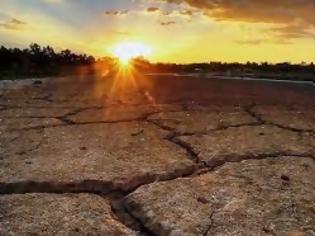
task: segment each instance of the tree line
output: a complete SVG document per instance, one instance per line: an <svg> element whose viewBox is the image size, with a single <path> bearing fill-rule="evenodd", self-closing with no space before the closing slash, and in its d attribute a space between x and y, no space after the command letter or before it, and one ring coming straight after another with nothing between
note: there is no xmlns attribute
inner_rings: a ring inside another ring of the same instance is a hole
<svg viewBox="0 0 315 236"><path fill-rule="evenodd" d="M208 73L212 74L212 75L229 76L252 77L257 78L284 79L294 80L311 81L315 81L315 67L314 63L308 63L302 62L299 64L293 64L288 62L278 63L274 64L266 62L258 63L255 62L239 63L211 62L205 63L177 64L175 63L150 63L149 61L142 58L139 58L134 60L133 64L140 70L149 73L197 73L201 75Z"/></svg>
<svg viewBox="0 0 315 236"><path fill-rule="evenodd" d="M315 73L315 67L314 63L308 63L303 62L300 64L292 64L288 62L278 63L274 64L266 62L258 63L254 62L240 63L212 62L202 63L178 64L174 63L155 63L153 64L143 58L139 58L134 60L134 64L144 69L159 72L178 72L176 73L185 72L196 72L200 71L209 72L223 72L232 71L249 72L247 73L256 72L270 72L279 73L302 72Z"/></svg>
<svg viewBox="0 0 315 236"><path fill-rule="evenodd" d="M118 61L116 58L106 57L97 59L90 55L84 54L77 54L68 49L57 52L50 46L43 47L33 42L29 47L24 49L0 47L0 78L23 76L46 76L59 75L61 71L64 74L71 73L75 70L72 68L87 68L88 73L95 73L95 68L106 68L115 71L117 68ZM315 65L311 63L292 64L288 62L273 64L267 62L257 63L255 62L239 63L209 62L203 63L180 64L172 63L153 63L141 57L133 60L131 64L140 71L148 73L165 73L169 72L176 73L189 73L196 72L201 73L205 72L220 73L239 75L249 74L251 76L264 76L268 75L272 77L276 75L285 75L287 78L290 73L293 79L298 76L306 80L314 79L315 75Z"/></svg>
<svg viewBox="0 0 315 236"><path fill-rule="evenodd" d="M96 60L93 56L88 55L84 54L79 54L75 53L68 49L62 50L60 52L56 52L51 46L42 47L36 43L32 43L29 47L24 49L16 48L7 48L3 46L0 47L0 70L2 75L12 75L17 76L21 75L32 76L52 75L57 74L62 70L66 68L74 67L79 66L88 66L94 64Z"/></svg>
<svg viewBox="0 0 315 236"><path fill-rule="evenodd" d="M29 47L24 49L14 48L7 48L3 46L0 47L0 67L5 68L11 67L36 66L59 65L89 65L95 63L95 59L93 56L89 56L85 54L77 54L68 49L63 50L59 52L55 52L53 48L49 46L43 47L33 42Z"/></svg>

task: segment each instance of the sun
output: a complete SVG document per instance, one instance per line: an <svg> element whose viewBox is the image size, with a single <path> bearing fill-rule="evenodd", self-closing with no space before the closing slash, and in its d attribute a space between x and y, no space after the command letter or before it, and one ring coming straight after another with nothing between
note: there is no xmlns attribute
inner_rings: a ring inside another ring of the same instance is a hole
<svg viewBox="0 0 315 236"><path fill-rule="evenodd" d="M114 46L113 53L120 61L120 62L124 64L128 64L131 59L142 56L145 57L151 55L152 51L151 47L147 45L142 43L132 42L121 42Z"/></svg>

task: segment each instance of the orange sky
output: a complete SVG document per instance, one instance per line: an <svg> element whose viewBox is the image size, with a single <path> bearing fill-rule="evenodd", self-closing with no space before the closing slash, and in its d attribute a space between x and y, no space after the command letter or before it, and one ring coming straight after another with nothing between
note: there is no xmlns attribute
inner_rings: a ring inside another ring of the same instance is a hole
<svg viewBox="0 0 315 236"><path fill-rule="evenodd" d="M24 47L33 42L37 42L43 45L52 45L58 49L69 48L75 51L89 53L98 57L112 55L116 45L124 42L142 44L151 49L150 60L154 61L188 63L193 62L218 61L238 62L255 61L259 62L264 61L274 62L287 61L299 63L303 61L310 62L315 60L315 0L219 0L126 0L29 0L25 1L15 0L0 0L0 43L6 46L13 46Z"/></svg>

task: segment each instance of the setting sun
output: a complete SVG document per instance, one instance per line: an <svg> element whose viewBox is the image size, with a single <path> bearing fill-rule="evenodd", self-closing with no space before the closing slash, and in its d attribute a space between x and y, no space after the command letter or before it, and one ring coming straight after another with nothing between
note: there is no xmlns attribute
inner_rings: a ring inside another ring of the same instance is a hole
<svg viewBox="0 0 315 236"><path fill-rule="evenodd" d="M113 53L122 63L128 63L130 59L142 56L145 57L149 56L152 53L152 49L147 45L141 43L127 42L117 44L114 48Z"/></svg>

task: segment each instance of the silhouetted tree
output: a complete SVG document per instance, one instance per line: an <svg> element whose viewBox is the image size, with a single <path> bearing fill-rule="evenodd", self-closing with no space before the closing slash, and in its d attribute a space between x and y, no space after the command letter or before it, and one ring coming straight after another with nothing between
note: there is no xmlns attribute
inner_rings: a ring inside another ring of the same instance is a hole
<svg viewBox="0 0 315 236"><path fill-rule="evenodd" d="M18 74L32 75L43 74L57 73L65 67L84 66L89 66L95 63L95 58L91 56L84 54L77 54L72 52L68 49L63 50L60 52L56 52L51 46L41 47L39 44L33 43L28 48L22 49L17 48L9 49L3 46L0 47L0 71L2 75L5 72L10 73L15 75Z"/></svg>

